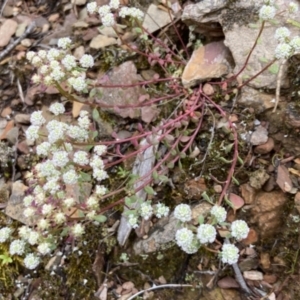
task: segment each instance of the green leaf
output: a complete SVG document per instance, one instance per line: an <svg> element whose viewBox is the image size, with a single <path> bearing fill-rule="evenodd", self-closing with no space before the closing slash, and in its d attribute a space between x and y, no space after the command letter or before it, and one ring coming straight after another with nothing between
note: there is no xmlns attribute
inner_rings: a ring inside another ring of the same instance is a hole
<svg viewBox="0 0 300 300"><path fill-rule="evenodd" d="M289 18L286 22L291 24L299 28L300 28L300 23L294 20L290 19Z"/></svg>
<svg viewBox="0 0 300 300"><path fill-rule="evenodd" d="M224 148L225 153L228 154L232 149L234 145L234 143L232 143L228 145Z"/></svg>
<svg viewBox="0 0 300 300"><path fill-rule="evenodd" d="M132 29L137 33L143 33L142 29L140 27L136 27Z"/></svg>
<svg viewBox="0 0 300 300"><path fill-rule="evenodd" d="M198 218L198 222L200 225L204 223L204 219L203 215L200 215Z"/></svg>
<svg viewBox="0 0 300 300"><path fill-rule="evenodd" d="M2 265L8 264L14 261L12 259L9 255L5 254L2 254L4 255L0 255L0 259L2 260Z"/></svg>
<svg viewBox="0 0 300 300"><path fill-rule="evenodd" d="M206 192L203 192L201 195L204 199L205 200L210 203L213 204L213 203L210 198L207 194Z"/></svg>
<svg viewBox="0 0 300 300"><path fill-rule="evenodd" d="M245 164L244 163L244 162L240 156L238 156L238 160L241 165Z"/></svg>
<svg viewBox="0 0 300 300"><path fill-rule="evenodd" d="M64 227L64 228L61 233L60 236L62 237L67 236L69 231L69 227Z"/></svg>
<svg viewBox="0 0 300 300"><path fill-rule="evenodd" d="M218 159L225 163L229 163L227 164L232 163L232 160L228 160L223 157L218 157Z"/></svg>
<svg viewBox="0 0 300 300"><path fill-rule="evenodd" d="M90 174L82 172L80 172L79 176L80 174L79 180L83 182L91 182L92 180L92 178Z"/></svg>
<svg viewBox="0 0 300 300"><path fill-rule="evenodd" d="M92 116L93 120L94 120L98 123L101 121L99 112L97 108L94 108L92 112Z"/></svg>
<svg viewBox="0 0 300 300"><path fill-rule="evenodd" d="M164 175L160 175L158 178L160 181L164 183L169 181L168 177Z"/></svg>
<svg viewBox="0 0 300 300"><path fill-rule="evenodd" d="M157 180L159 176L156 170L155 169L152 173L152 176L154 180Z"/></svg>
<svg viewBox="0 0 300 300"><path fill-rule="evenodd" d="M264 63L267 63L268 61L268 59L264 57L260 57L259 60L260 61Z"/></svg>
<svg viewBox="0 0 300 300"><path fill-rule="evenodd" d="M106 216L102 215L96 215L98 216L94 216L93 219L94 220L100 223L102 223L106 222L107 218Z"/></svg>
<svg viewBox="0 0 300 300"><path fill-rule="evenodd" d="M236 185L240 185L239 181L233 176L232 175L232 180Z"/></svg>
<svg viewBox="0 0 300 300"><path fill-rule="evenodd" d="M94 88L92 89L91 90L89 94L89 97L92 98L96 95L97 90Z"/></svg>
<svg viewBox="0 0 300 300"><path fill-rule="evenodd" d="M168 168L170 169L174 168L174 163L173 162L169 162L167 165Z"/></svg>
<svg viewBox="0 0 300 300"><path fill-rule="evenodd" d="M155 192L152 187L148 186L145 186L144 188L145 192L149 195L155 195Z"/></svg>
<svg viewBox="0 0 300 300"><path fill-rule="evenodd" d="M268 69L270 73L275 75L278 74L279 70L279 64L275 63L268 68Z"/></svg>

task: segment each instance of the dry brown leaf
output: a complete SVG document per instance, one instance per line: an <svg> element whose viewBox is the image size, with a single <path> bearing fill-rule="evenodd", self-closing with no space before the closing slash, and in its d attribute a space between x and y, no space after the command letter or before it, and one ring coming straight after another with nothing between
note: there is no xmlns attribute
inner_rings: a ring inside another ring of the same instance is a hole
<svg viewBox="0 0 300 300"><path fill-rule="evenodd" d="M0 140L5 139L6 139L7 134L14 126L14 121L12 120L8 122L5 128L0 137Z"/></svg>
<svg viewBox="0 0 300 300"><path fill-rule="evenodd" d="M73 117L76 118L78 117L81 110L84 104L85 103L76 102L78 101L73 101L72 112Z"/></svg>
<svg viewBox="0 0 300 300"><path fill-rule="evenodd" d="M288 171L292 174L300 177L300 171L293 168L288 168Z"/></svg>
<svg viewBox="0 0 300 300"><path fill-rule="evenodd" d="M285 166L281 165L279 165L277 169L277 177L276 182L283 192L288 192L292 189L293 185L289 175L289 171L288 170Z"/></svg>
<svg viewBox="0 0 300 300"><path fill-rule="evenodd" d="M296 158L295 160L294 158L294 162L297 164L300 164L300 158Z"/></svg>

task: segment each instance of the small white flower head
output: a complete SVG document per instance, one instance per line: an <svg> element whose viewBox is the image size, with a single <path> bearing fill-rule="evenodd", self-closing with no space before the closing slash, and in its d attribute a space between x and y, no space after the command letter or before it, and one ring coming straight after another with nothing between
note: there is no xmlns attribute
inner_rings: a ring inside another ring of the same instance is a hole
<svg viewBox="0 0 300 300"><path fill-rule="evenodd" d="M32 207L26 207L23 212L23 214L26 218L30 218L34 216L36 212L36 210Z"/></svg>
<svg viewBox="0 0 300 300"><path fill-rule="evenodd" d="M59 68L57 68L53 70L49 75L50 76L54 79L53 80L58 82L62 80L65 76L65 73Z"/></svg>
<svg viewBox="0 0 300 300"><path fill-rule="evenodd" d="M61 167L61 168L65 166L69 161L69 157L67 152L65 151L57 151L53 153L52 161L53 165L57 167Z"/></svg>
<svg viewBox="0 0 300 300"><path fill-rule="evenodd" d="M138 217L134 214L130 214L128 217L128 223L131 227L135 229L136 228L138 228Z"/></svg>
<svg viewBox="0 0 300 300"><path fill-rule="evenodd" d="M4 227L0 229L0 243L3 243L8 240L12 232L12 229L8 227Z"/></svg>
<svg viewBox="0 0 300 300"><path fill-rule="evenodd" d="M26 59L31 62L34 57L36 56L36 52L32 51L30 51L26 53Z"/></svg>
<svg viewBox="0 0 300 300"><path fill-rule="evenodd" d="M191 220L192 218L192 212L190 206L186 204L180 204L178 205L177 205L174 211L174 217L182 222L187 222Z"/></svg>
<svg viewBox="0 0 300 300"><path fill-rule="evenodd" d="M97 155L93 155L90 161L90 164L93 169L103 169L104 167L104 163L102 159L98 156Z"/></svg>
<svg viewBox="0 0 300 300"><path fill-rule="evenodd" d="M292 52L292 48L289 44L285 43L281 43L279 44L278 44L275 50L275 58L280 59L287 59L291 56Z"/></svg>
<svg viewBox="0 0 300 300"><path fill-rule="evenodd" d="M145 202L141 204L140 209L140 215L143 219L148 220L150 219L153 213L153 210L152 206L149 202Z"/></svg>
<svg viewBox="0 0 300 300"><path fill-rule="evenodd" d="M47 55L47 51L43 50L39 50L37 54L38 54L38 55L41 59L45 59Z"/></svg>
<svg viewBox="0 0 300 300"><path fill-rule="evenodd" d="M27 239L31 231L32 230L28 227L26 226L22 226L18 229L18 233L21 238L25 240Z"/></svg>
<svg viewBox="0 0 300 300"><path fill-rule="evenodd" d="M221 259L223 263L227 263L231 265L232 264L237 263L239 256L239 249L235 246L232 244L224 244L222 248L221 257Z"/></svg>
<svg viewBox="0 0 300 300"><path fill-rule="evenodd" d="M239 241L240 240L247 238L248 234L250 230L246 222L242 220L237 220L233 222L232 221L231 228L231 235Z"/></svg>
<svg viewBox="0 0 300 300"><path fill-rule="evenodd" d="M52 60L49 65L52 71L53 70L54 70L58 68L60 69L61 67L60 66L60 62L56 60Z"/></svg>
<svg viewBox="0 0 300 300"><path fill-rule="evenodd" d="M87 116L83 117L79 117L78 120L78 124L80 128L87 130L89 129L91 123L89 117Z"/></svg>
<svg viewBox="0 0 300 300"><path fill-rule="evenodd" d="M75 238L81 237L84 234L85 230L84 226L78 223L79 224L75 224L72 228L71 230Z"/></svg>
<svg viewBox="0 0 300 300"><path fill-rule="evenodd" d="M114 26L115 22L114 15L111 13L109 13L103 16L101 16L102 25L105 27L110 27Z"/></svg>
<svg viewBox="0 0 300 300"><path fill-rule="evenodd" d="M107 172L102 169L94 168L93 171L93 176L97 181L101 181L106 179L107 177L108 179L108 175Z"/></svg>
<svg viewBox="0 0 300 300"><path fill-rule="evenodd" d="M58 102L51 104L50 108L49 106L49 111L53 113L53 114L57 116L64 113L65 112L65 108L63 104Z"/></svg>
<svg viewBox="0 0 300 300"><path fill-rule="evenodd" d="M51 160L47 160L43 162L38 166L40 166L38 171L40 176L43 177L50 177L56 174L56 170Z"/></svg>
<svg viewBox="0 0 300 300"><path fill-rule="evenodd" d="M182 228L178 230L177 230L175 235L175 239L178 246L181 247L189 245L191 245L192 242L194 238L194 235L192 231L186 228Z"/></svg>
<svg viewBox="0 0 300 300"><path fill-rule="evenodd" d="M198 227L197 232L197 237L202 244L212 243L215 241L216 237L216 231L215 227L209 224L202 224Z"/></svg>
<svg viewBox="0 0 300 300"><path fill-rule="evenodd" d="M97 9L97 3L95 2L91 2L87 4L87 9L88 13L92 14L95 13L96 13Z"/></svg>
<svg viewBox="0 0 300 300"><path fill-rule="evenodd" d="M225 221L227 216L227 213L224 207L218 205L214 205L216 206L213 206L210 212L212 216L214 216L217 222L217 223L221 223Z"/></svg>
<svg viewBox="0 0 300 300"><path fill-rule="evenodd" d="M94 60L92 56L88 54L84 54L81 58L80 61L80 65L84 68L90 68L94 66Z"/></svg>
<svg viewBox="0 0 300 300"><path fill-rule="evenodd" d="M28 237L27 236L27 240L30 245L34 245L37 244L40 237L39 233L35 231L31 230Z"/></svg>
<svg viewBox="0 0 300 300"><path fill-rule="evenodd" d="M10 245L9 252L12 255L18 254L16 255L22 255L24 253L25 249L25 243L26 245L25 241L18 239L13 241L12 241Z"/></svg>
<svg viewBox="0 0 300 300"><path fill-rule="evenodd" d="M293 48L294 52L299 53L300 51L300 36L297 36L293 38L290 42L291 43L289 43L292 48Z"/></svg>
<svg viewBox="0 0 300 300"><path fill-rule="evenodd" d="M46 255L50 253L51 251L51 247L50 243L44 242L40 244L39 245L37 248L38 252L42 255Z"/></svg>
<svg viewBox="0 0 300 300"><path fill-rule="evenodd" d="M185 244L182 246L181 247L182 250L188 254L192 254L196 253L199 249L201 245L200 244L197 238L194 237L191 243L189 244Z"/></svg>
<svg viewBox="0 0 300 300"><path fill-rule="evenodd" d="M129 14L129 8L126 6L125 6L121 8L119 12L119 17L124 18L128 16Z"/></svg>
<svg viewBox="0 0 300 300"><path fill-rule="evenodd" d="M44 219L40 219L37 224L37 225L40 230L44 230L48 229L50 224L49 224L48 220Z"/></svg>
<svg viewBox="0 0 300 300"><path fill-rule="evenodd" d="M44 215L48 215L52 213L53 209L53 205L51 204L44 204L42 207L42 214Z"/></svg>
<svg viewBox="0 0 300 300"><path fill-rule="evenodd" d="M42 65L43 63L41 58L37 56L35 56L33 57L31 62L33 66L38 67Z"/></svg>
<svg viewBox="0 0 300 300"><path fill-rule="evenodd" d="M98 145L94 147L94 153L95 153L99 156L101 156L106 153L107 149L107 146L103 145Z"/></svg>
<svg viewBox="0 0 300 300"><path fill-rule="evenodd" d="M72 169L68 171L63 174L63 180L65 184L76 184L78 181L79 176L77 174L75 170Z"/></svg>
<svg viewBox="0 0 300 300"><path fill-rule="evenodd" d="M108 14L111 13L111 9L109 5L103 5L99 7L98 12L101 18L102 17L103 17Z"/></svg>
<svg viewBox="0 0 300 300"><path fill-rule="evenodd" d="M107 192L107 188L105 186L101 185L96 185L95 194L98 196L102 196L106 194Z"/></svg>
<svg viewBox="0 0 300 300"><path fill-rule="evenodd" d="M49 152L51 145L49 142L46 141L40 144L36 147L36 153L40 156L48 156L49 154Z"/></svg>
<svg viewBox="0 0 300 300"><path fill-rule="evenodd" d="M27 195L29 196L25 196L23 199L23 203L25 207L27 207L31 205L34 200L34 197L31 195Z"/></svg>
<svg viewBox="0 0 300 300"><path fill-rule="evenodd" d="M288 10L290 14L295 14L298 12L298 8L299 10L298 4L297 4L294 2L290 2L289 5Z"/></svg>
<svg viewBox="0 0 300 300"><path fill-rule="evenodd" d="M47 58L49 61L50 62L54 60L57 60L60 56L60 51L58 49L52 48L48 51L47 56Z"/></svg>
<svg viewBox="0 0 300 300"><path fill-rule="evenodd" d="M29 126L25 133L26 134L26 138L29 140L34 141L38 139L39 137L39 133L38 135L39 129L40 127L38 126L33 125Z"/></svg>
<svg viewBox="0 0 300 300"><path fill-rule="evenodd" d="M49 75L48 75L44 77L44 84L47 86L51 86L53 83L53 78Z"/></svg>
<svg viewBox="0 0 300 300"><path fill-rule="evenodd" d="M28 253L24 259L24 264L26 268L32 270L34 269L39 265L40 261L39 257L32 253L29 254Z"/></svg>
<svg viewBox="0 0 300 300"><path fill-rule="evenodd" d="M37 84L42 82L42 77L40 75L36 74L34 74L31 79L33 84Z"/></svg>
<svg viewBox="0 0 300 300"><path fill-rule="evenodd" d="M45 193L43 192L41 193L40 193L36 195L34 200L35 200L36 203L40 205L44 203L46 198L45 195Z"/></svg>
<svg viewBox="0 0 300 300"><path fill-rule="evenodd" d="M275 34L274 36L277 41L281 43L285 42L290 35L291 34L290 30L286 27L281 27L276 29Z"/></svg>
<svg viewBox="0 0 300 300"><path fill-rule="evenodd" d="M154 212L157 218L167 217L169 213L170 209L165 205L161 203L159 203L155 206L155 210Z"/></svg>
<svg viewBox="0 0 300 300"><path fill-rule="evenodd" d="M35 195L39 195L37 194L43 193L43 188L39 185L38 185L34 187L33 194Z"/></svg>
<svg viewBox="0 0 300 300"><path fill-rule="evenodd" d="M98 209L99 207L99 202L97 198L93 196L90 196L87 200L86 204L89 209Z"/></svg>
<svg viewBox="0 0 300 300"><path fill-rule="evenodd" d="M63 202L66 207L66 208L70 208L74 206L76 202L75 199L70 197L70 198L65 199Z"/></svg>
<svg viewBox="0 0 300 300"><path fill-rule="evenodd" d="M66 37L58 39L57 46L60 48L64 49L64 50L70 47L72 42L72 41L69 37Z"/></svg>
<svg viewBox="0 0 300 300"><path fill-rule="evenodd" d="M139 9L134 7L130 7L132 8L129 8L129 16L132 16L130 17L135 18L141 21L142 21L144 17L144 13Z"/></svg>
<svg viewBox="0 0 300 300"><path fill-rule="evenodd" d="M68 54L62 59L62 63L66 69L70 71L71 70L77 66L76 58L72 55Z"/></svg>
<svg viewBox="0 0 300 300"><path fill-rule="evenodd" d="M266 21L274 19L274 18L276 14L276 8L274 6L268 5L263 5L260 10L259 13L259 15L260 19Z"/></svg>
<svg viewBox="0 0 300 300"><path fill-rule="evenodd" d="M61 224L65 223L66 219L66 217L64 213L62 212L57 212L56 214L55 212L54 218L54 222L55 220L56 224Z"/></svg>
<svg viewBox="0 0 300 300"><path fill-rule="evenodd" d="M43 111L36 111L32 113L30 117L30 121L32 125L37 126L41 126L46 123L46 119L43 117L42 112Z"/></svg>
<svg viewBox="0 0 300 300"><path fill-rule="evenodd" d="M86 83L85 78L81 77L78 77L73 79L71 84L74 89L79 92L80 92L86 89L87 88L87 84Z"/></svg>
<svg viewBox="0 0 300 300"><path fill-rule="evenodd" d="M111 0L109 4L109 6L113 9L118 9L120 5L120 1L118 0Z"/></svg>
<svg viewBox="0 0 300 300"><path fill-rule="evenodd" d="M86 214L86 218L90 220L94 220L95 215L96 217L96 212L97 211L93 210L91 211Z"/></svg>
<svg viewBox="0 0 300 300"><path fill-rule="evenodd" d="M88 153L84 151L78 151L74 153L74 155L73 159L74 163L75 163L81 166L85 166L88 165L89 162Z"/></svg>
<svg viewBox="0 0 300 300"><path fill-rule="evenodd" d="M50 72L50 69L48 65L44 65L42 66L41 66L39 70L40 70L40 74L45 75Z"/></svg>
<svg viewBox="0 0 300 300"><path fill-rule="evenodd" d="M88 131L80 127L75 125L71 125L66 133L67 133L68 136L75 140L79 141L83 141L88 139Z"/></svg>

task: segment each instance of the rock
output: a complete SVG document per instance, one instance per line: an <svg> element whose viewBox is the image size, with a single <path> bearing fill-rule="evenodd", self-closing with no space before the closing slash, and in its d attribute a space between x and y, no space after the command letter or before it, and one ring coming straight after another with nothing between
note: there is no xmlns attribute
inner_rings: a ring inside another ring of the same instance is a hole
<svg viewBox="0 0 300 300"><path fill-rule="evenodd" d="M30 149L28 145L26 140L23 141L19 143L18 143L17 147L20 152L26 154L28 154L30 151Z"/></svg>
<svg viewBox="0 0 300 300"><path fill-rule="evenodd" d="M1 118L2 117L4 118L8 116L12 113L12 109L10 107L6 107L2 110L1 114Z"/></svg>
<svg viewBox="0 0 300 300"><path fill-rule="evenodd" d="M268 132L266 128L262 126L258 126L252 134L250 138L250 143L253 145L261 145L267 142L268 138Z"/></svg>
<svg viewBox="0 0 300 300"><path fill-rule="evenodd" d="M283 165L279 165L277 169L277 175L276 182L283 192L293 192L293 185L292 181L290 177L290 174L287 168Z"/></svg>
<svg viewBox="0 0 300 300"><path fill-rule="evenodd" d="M163 27L171 22L174 18L174 16L168 12L164 10L158 8L155 4L151 4L148 9L143 22L143 26L148 32L152 33Z"/></svg>
<svg viewBox="0 0 300 300"><path fill-rule="evenodd" d="M212 207L212 205L206 202L203 202L199 204L192 208L192 220L193 224L197 225L199 224L198 220L201 215L204 217L208 215Z"/></svg>
<svg viewBox="0 0 300 300"><path fill-rule="evenodd" d="M29 48L32 44L31 40L27 38L26 38L21 41L21 45L27 47L25 48Z"/></svg>
<svg viewBox="0 0 300 300"><path fill-rule="evenodd" d="M255 188L257 190L261 189L262 187L270 177L267 173L265 169L263 168L262 168L255 171L250 174L249 182L251 187Z"/></svg>
<svg viewBox="0 0 300 300"><path fill-rule="evenodd" d="M85 51L84 46L81 46L77 47L74 51L73 55L79 60L85 53Z"/></svg>
<svg viewBox="0 0 300 300"><path fill-rule="evenodd" d="M28 26L28 22L24 22L20 24L19 24L16 31L15 35L16 37L20 37L25 31L27 26Z"/></svg>
<svg viewBox="0 0 300 300"><path fill-rule="evenodd" d="M18 139L19 133L19 128L15 127L14 127L8 131L6 135L6 139L10 142L11 145L15 145Z"/></svg>
<svg viewBox="0 0 300 300"><path fill-rule="evenodd" d="M223 289L228 288L238 288L240 287L236 280L234 278L227 276L221 279L217 282L218 287Z"/></svg>
<svg viewBox="0 0 300 300"><path fill-rule="evenodd" d="M258 236L257 232L254 229L250 228L247 238L243 239L241 242L245 245L250 245L255 244L258 240Z"/></svg>
<svg viewBox="0 0 300 300"><path fill-rule="evenodd" d="M106 35L98 35L92 39L90 43L90 48L95 49L100 49L108 46L113 45L117 43L117 40L115 38L104 36Z"/></svg>
<svg viewBox="0 0 300 300"><path fill-rule="evenodd" d="M251 213L250 223L258 225L258 232L261 238L265 238L270 237L275 235L278 230L281 230L281 226L283 221L282 216L282 211L285 204L287 203L288 199L282 191L274 191L270 192L259 192L255 199L255 206L252 207L250 211Z"/></svg>
<svg viewBox="0 0 300 300"><path fill-rule="evenodd" d="M259 145L256 148L255 146L254 152L258 154L266 154L272 151L275 145L273 138L268 137L267 142L263 144Z"/></svg>
<svg viewBox="0 0 300 300"><path fill-rule="evenodd" d="M257 271L246 271L242 273L244 274L243 275L245 279L252 280L263 280L263 274L261 272Z"/></svg>
<svg viewBox="0 0 300 300"><path fill-rule="evenodd" d="M14 13L14 10L12 6L8 5L4 5L3 13L2 11L3 16L7 18L8 17L12 17Z"/></svg>
<svg viewBox="0 0 300 300"><path fill-rule="evenodd" d="M218 78L222 76L231 72L232 59L230 52L223 42L213 42L197 49L193 53L191 58L187 64L183 72L182 77L182 81L183 85L187 88L196 85L197 83L212 79L213 78Z"/></svg>
<svg viewBox="0 0 300 300"><path fill-rule="evenodd" d="M203 93L207 95L208 96L209 96L213 95L215 91L214 90L213 86L211 84L207 83L205 83L203 87Z"/></svg>
<svg viewBox="0 0 300 300"><path fill-rule="evenodd" d="M76 21L78 22L73 23L72 27L73 26L75 28L88 28L89 26L90 25L86 22L81 20Z"/></svg>
<svg viewBox="0 0 300 300"><path fill-rule="evenodd" d="M59 13L53 13L55 14L51 14L48 18L48 21L51 22L56 22L59 18L60 17Z"/></svg>
<svg viewBox="0 0 300 300"><path fill-rule="evenodd" d="M286 108L285 122L290 126L288 127L296 128L300 128L300 111L296 104L294 103L289 103Z"/></svg>
<svg viewBox="0 0 300 300"><path fill-rule="evenodd" d="M18 113L20 114L16 114L14 117L14 118L16 122L17 123L26 124L30 124L30 115L28 114L24 114Z"/></svg>
<svg viewBox="0 0 300 300"><path fill-rule="evenodd" d="M6 19L8 20L5 20L0 28L0 47L3 47L8 45L12 36L15 34L16 30L18 25L17 22L11 19Z"/></svg>
<svg viewBox="0 0 300 300"><path fill-rule="evenodd" d="M192 179L185 182L184 185L184 191L186 194L188 199L198 199L200 200L202 193L207 190L207 187L205 183L205 179L202 177L200 178Z"/></svg>

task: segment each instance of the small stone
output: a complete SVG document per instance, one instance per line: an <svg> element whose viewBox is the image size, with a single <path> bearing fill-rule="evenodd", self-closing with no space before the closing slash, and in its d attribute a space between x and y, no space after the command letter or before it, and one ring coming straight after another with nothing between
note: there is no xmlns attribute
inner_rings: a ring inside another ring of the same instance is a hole
<svg viewBox="0 0 300 300"><path fill-rule="evenodd" d="M14 117L14 118L16 122L17 123L26 124L30 124L30 115L28 114L16 114Z"/></svg>
<svg viewBox="0 0 300 300"><path fill-rule="evenodd" d="M18 143L17 147L20 152L26 154L28 154L30 151L30 149L25 139L24 141L23 141L19 143Z"/></svg>
<svg viewBox="0 0 300 300"><path fill-rule="evenodd" d="M98 35L92 39L90 43L90 48L95 49L100 49L108 46L113 45L117 43L117 40L115 38L109 37L102 35Z"/></svg>
<svg viewBox="0 0 300 300"><path fill-rule="evenodd" d="M15 35L16 37L20 37L25 31L27 26L28 26L28 22L24 22L20 24L19 24L16 31Z"/></svg>
<svg viewBox="0 0 300 300"><path fill-rule="evenodd" d="M73 55L79 60L85 53L85 51L84 46L80 46L76 48Z"/></svg>
<svg viewBox="0 0 300 300"><path fill-rule="evenodd" d="M8 5L4 5L3 13L2 11L3 16L7 18L8 17L12 17L14 13L14 10L12 6Z"/></svg>
<svg viewBox="0 0 300 300"><path fill-rule="evenodd" d="M244 271L243 274L245 279L252 280L263 280L263 274L261 272L257 271Z"/></svg>
<svg viewBox="0 0 300 300"><path fill-rule="evenodd" d="M80 20L74 23L73 24L72 26L76 28L85 28L89 27L89 24L87 22Z"/></svg>
<svg viewBox="0 0 300 300"><path fill-rule="evenodd" d="M205 93L208 97L209 96L213 95L215 91L214 90L213 86L211 84L205 83L203 87L203 88L204 95Z"/></svg>
<svg viewBox="0 0 300 300"><path fill-rule="evenodd" d="M11 19L6 19L0 28L0 47L3 47L8 45L12 36L14 35L18 26L17 22Z"/></svg>
<svg viewBox="0 0 300 300"><path fill-rule="evenodd" d="M266 270L270 268L271 267L270 254L268 253L261 253L260 256L260 262L264 270Z"/></svg>
<svg viewBox="0 0 300 300"><path fill-rule="evenodd" d="M255 146L254 152L258 154L266 154L272 151L275 145L274 141L270 136L267 140L267 142L263 144L259 145L256 148Z"/></svg>
<svg viewBox="0 0 300 300"><path fill-rule="evenodd" d="M51 22L56 22L59 18L60 17L59 13L54 13L56 14L52 14L48 17L48 21Z"/></svg>
<svg viewBox="0 0 300 300"><path fill-rule="evenodd" d="M268 138L268 133L267 129L261 126L258 126L254 132L252 134L250 139L250 143L252 143L252 145L261 145L267 142Z"/></svg>
<svg viewBox="0 0 300 300"><path fill-rule="evenodd" d="M28 48L32 45L32 43L30 39L26 38L22 40L21 43L22 45Z"/></svg>
<svg viewBox="0 0 300 300"><path fill-rule="evenodd" d="M258 240L258 235L256 231L254 229L250 228L247 238L243 239L242 242L245 245L250 245L255 244Z"/></svg>
<svg viewBox="0 0 300 300"><path fill-rule="evenodd" d="M1 118L2 117L4 118L8 116L12 113L12 109L10 107L6 107L2 110L1 114Z"/></svg>
<svg viewBox="0 0 300 300"><path fill-rule="evenodd" d="M214 185L213 188L216 193L221 193L223 189L221 185Z"/></svg>
<svg viewBox="0 0 300 300"><path fill-rule="evenodd" d="M15 145L18 139L19 131L20 130L16 127L14 127L8 131L6 135L6 139L11 143L9 144Z"/></svg>
<svg viewBox="0 0 300 300"><path fill-rule="evenodd" d="M276 275L272 274L266 274L263 276L263 280L270 284L272 284L276 283L277 279L278 279Z"/></svg>
<svg viewBox="0 0 300 300"><path fill-rule="evenodd" d="M270 175L268 175L265 169L262 168L255 171L250 174L249 182L251 187L255 188L257 190L261 189L262 187L270 177Z"/></svg>

